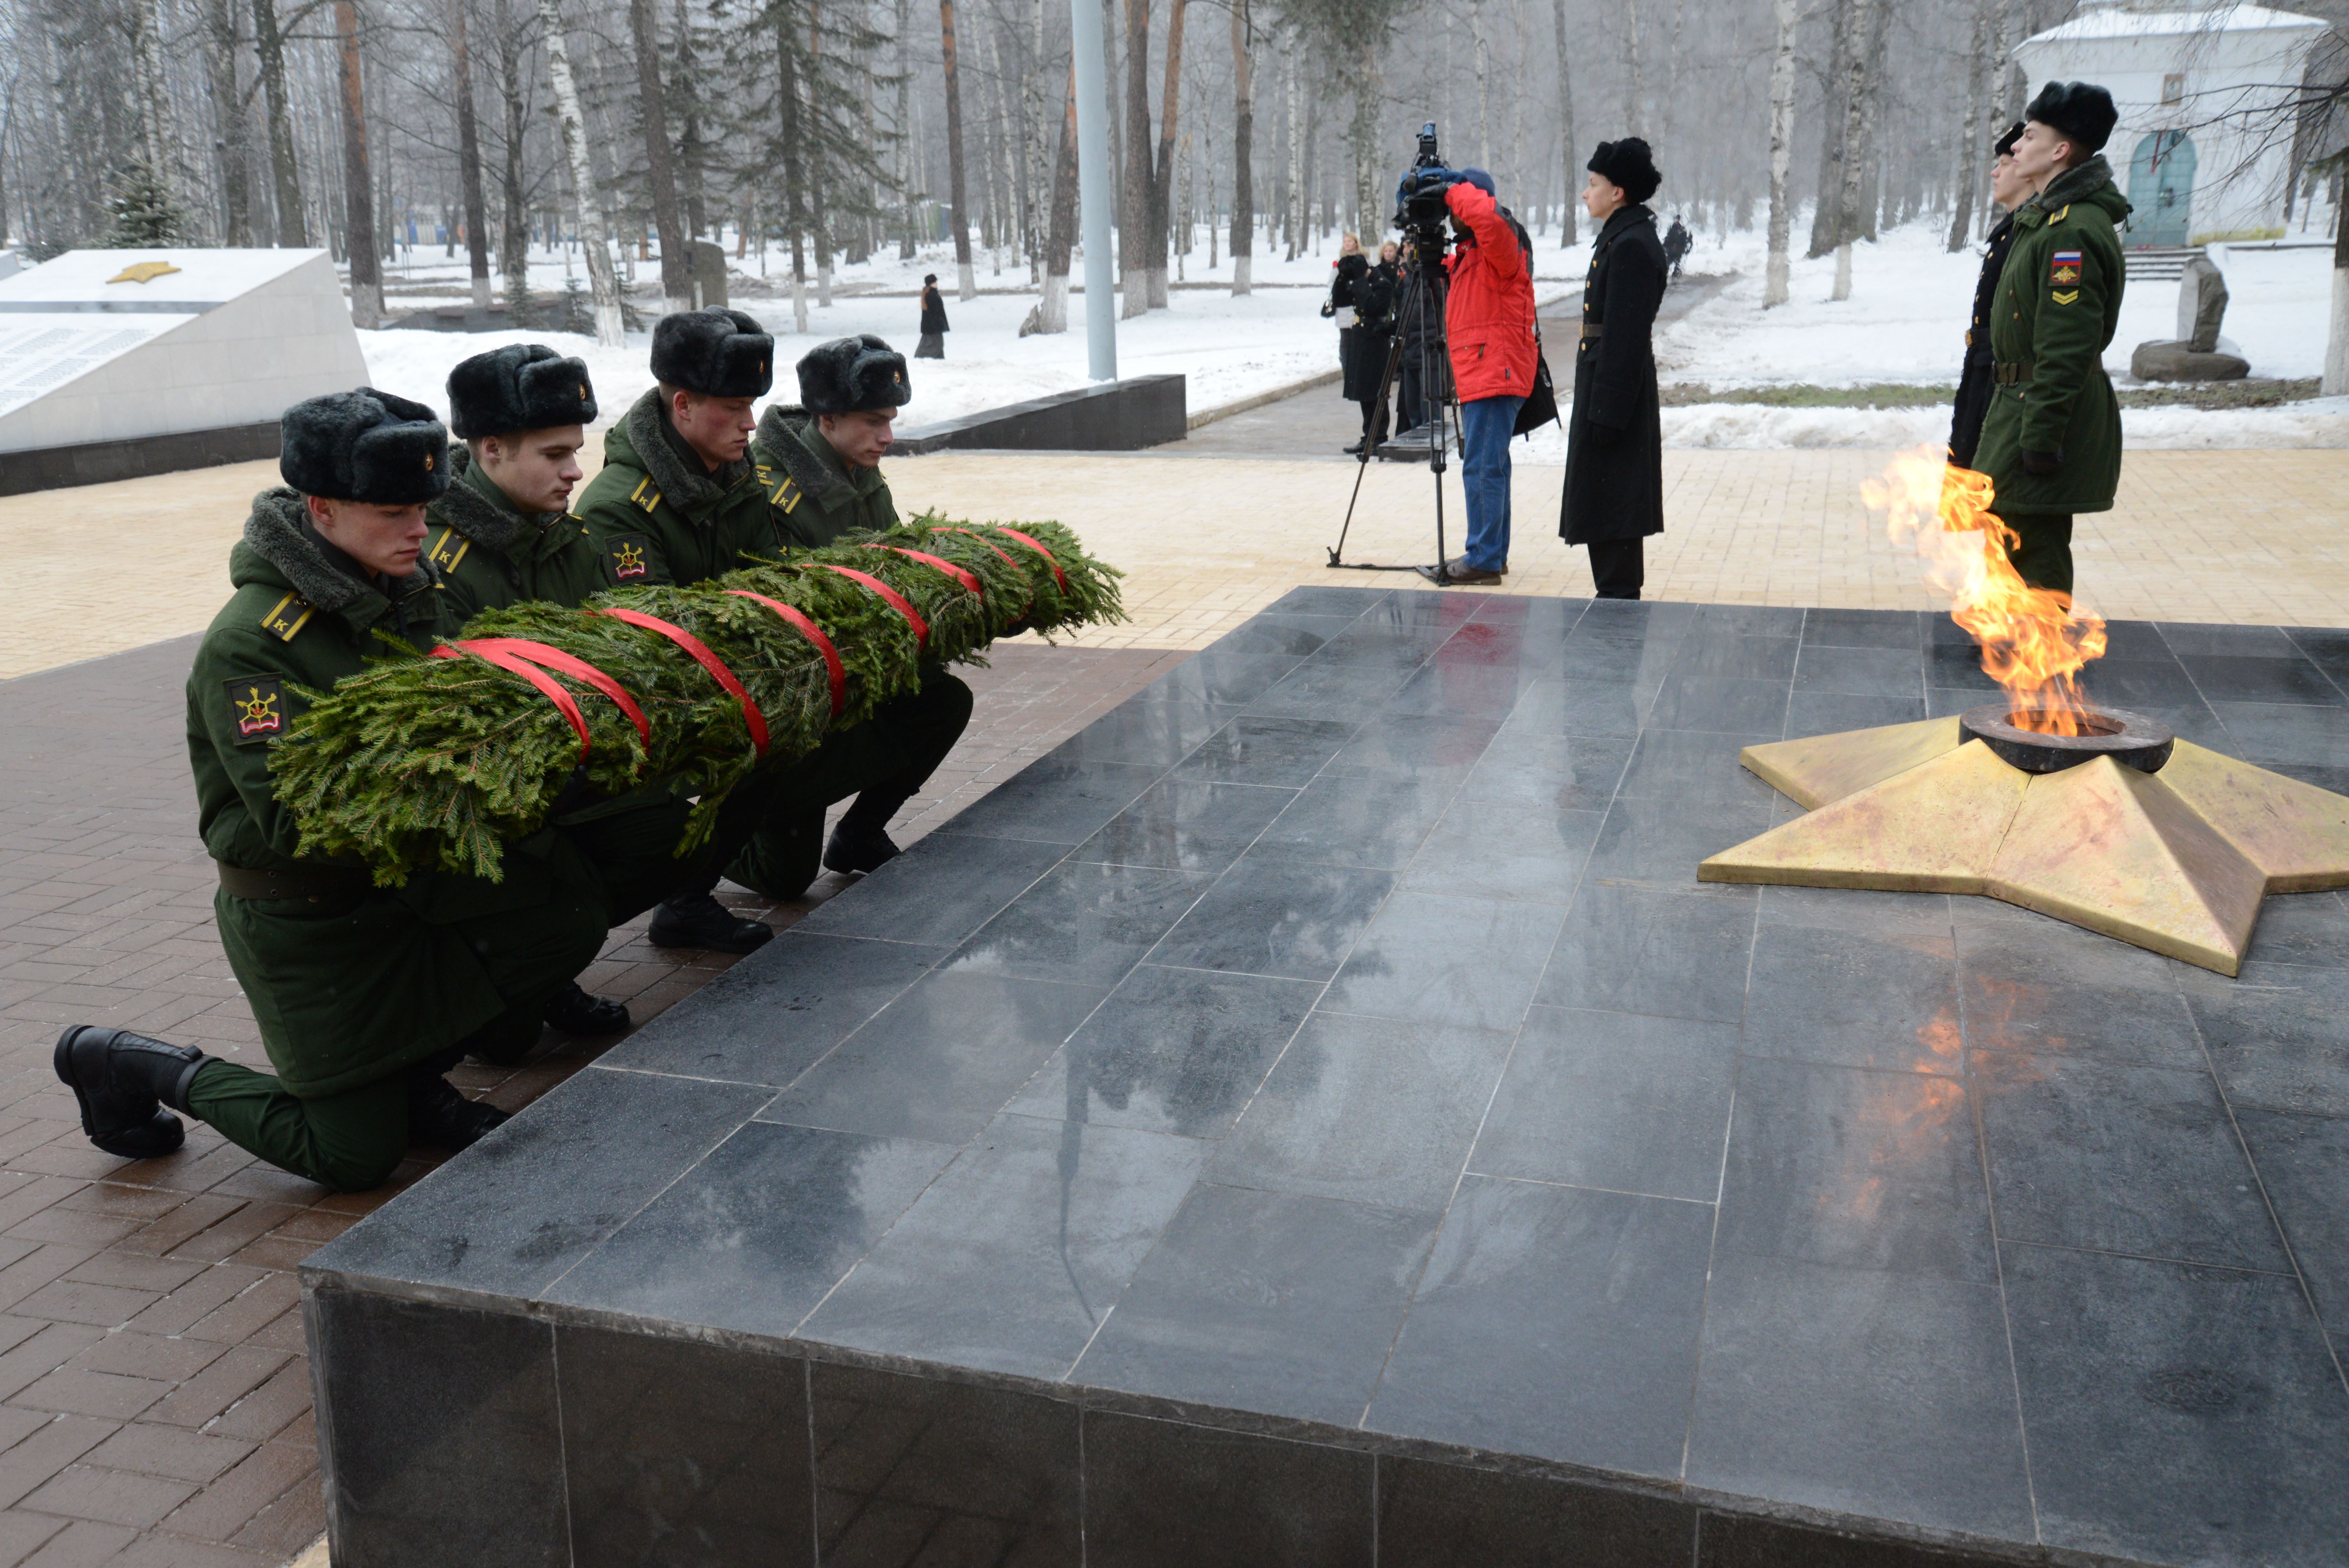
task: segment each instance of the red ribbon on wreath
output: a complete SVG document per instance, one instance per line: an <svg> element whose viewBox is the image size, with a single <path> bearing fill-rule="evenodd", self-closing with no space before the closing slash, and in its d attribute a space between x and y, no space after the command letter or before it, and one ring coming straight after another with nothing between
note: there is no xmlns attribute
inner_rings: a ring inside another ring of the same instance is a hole
<svg viewBox="0 0 2349 1568"><path fill-rule="evenodd" d="M823 656L828 670L833 716L836 718L844 707L845 672L842 659L834 645L820 627L800 611L781 602L750 591L727 590L729 594L751 600L771 610L807 638Z"/></svg>
<svg viewBox="0 0 2349 1568"><path fill-rule="evenodd" d="M520 638L469 639L434 648L430 656L453 659L466 654L523 677L549 698L570 723L579 738L583 763L590 751L589 731L583 714L570 693L543 671L542 665L584 680L615 702L636 727L642 741L649 748L649 725L640 707L616 681L595 666L548 644Z"/></svg>
<svg viewBox="0 0 2349 1568"><path fill-rule="evenodd" d="M626 608L610 608L588 612L607 616L655 632L669 639L711 675L722 688L738 700L757 754L763 758L769 744L769 734L763 717L740 680L703 643L681 627L645 613Z"/></svg>
<svg viewBox="0 0 2349 1568"><path fill-rule="evenodd" d="M905 597L878 578L856 570L826 562L818 562L822 568L856 582L879 596L903 617L916 636L917 646L926 645L929 629L927 624Z"/></svg>

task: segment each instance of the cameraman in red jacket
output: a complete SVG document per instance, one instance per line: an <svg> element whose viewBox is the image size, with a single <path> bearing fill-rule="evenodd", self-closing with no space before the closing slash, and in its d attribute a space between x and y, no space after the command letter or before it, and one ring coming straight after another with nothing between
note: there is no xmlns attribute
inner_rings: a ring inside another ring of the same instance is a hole
<svg viewBox="0 0 2349 1568"><path fill-rule="evenodd" d="M1446 261L1449 280L1445 328L1454 380L1462 407L1463 474L1468 524L1464 553L1444 564L1452 582L1470 584L1499 583L1508 568L1511 468L1508 448L1518 411L1534 385L1537 357L1529 239L1506 209L1497 206L1491 175L1473 168L1460 170L1444 196L1457 232L1455 249ZM1420 570L1433 580L1434 567Z"/></svg>

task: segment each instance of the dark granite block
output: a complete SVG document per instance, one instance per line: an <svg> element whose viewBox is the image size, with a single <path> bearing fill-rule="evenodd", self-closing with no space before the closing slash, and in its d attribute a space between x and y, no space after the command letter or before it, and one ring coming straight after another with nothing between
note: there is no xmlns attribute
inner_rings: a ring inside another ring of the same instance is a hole
<svg viewBox="0 0 2349 1568"><path fill-rule="evenodd" d="M1433 829L1401 880L1400 886L1416 892L1564 905L1570 903L1603 819L1601 810L1570 810L1514 809L1484 801L1455 800Z"/></svg>
<svg viewBox="0 0 2349 1568"><path fill-rule="evenodd" d="M1341 614L1352 619L1390 598L1387 591L1369 588L1302 586L1290 589L1263 611L1265 615L1286 615L1301 614L1324 615Z"/></svg>
<svg viewBox="0 0 2349 1568"><path fill-rule="evenodd" d="M1092 1568L1357 1568L1373 1560L1373 1460L1371 1454L1095 1410L1085 1413L1085 1563Z"/></svg>
<svg viewBox="0 0 2349 1568"><path fill-rule="evenodd" d="M750 1084L787 1085L948 954L945 947L798 933L793 930L732 966L697 994L693 1009L659 1017L602 1057L605 1066Z"/></svg>
<svg viewBox="0 0 2349 1568"><path fill-rule="evenodd" d="M1540 671L1482 663L1446 661L1440 655L1419 669L1383 703L1384 713L1484 717L1496 723L1514 708L1520 695L1537 677Z"/></svg>
<svg viewBox="0 0 2349 1568"><path fill-rule="evenodd" d="M1682 639L1671 673L1675 676L1723 677L1770 681L1782 686L1795 676L1799 645L1793 637L1750 637L1729 634L1703 633Z"/></svg>
<svg viewBox="0 0 2349 1568"><path fill-rule="evenodd" d="M1360 1421L1383 1367L1437 1228L1437 1215L1201 1182L1164 1233L1071 1377L1074 1382L1212 1406L1352 1426Z"/></svg>
<svg viewBox="0 0 2349 1568"><path fill-rule="evenodd" d="M1926 680L1929 686L1983 694L1973 698L1976 704L1994 697L2001 691L1996 682L1982 669L1980 651L1971 640L1954 644L1936 642L1928 648Z"/></svg>
<svg viewBox="0 0 2349 1568"><path fill-rule="evenodd" d="M1471 622L1520 626L1556 639L1572 627L1588 609L1591 600L1582 597L1532 598L1524 595L1475 595L1479 603Z"/></svg>
<svg viewBox="0 0 2349 1568"><path fill-rule="evenodd" d="M2044 1056L1992 1053L1976 1061L1973 1068L2002 1239L2286 1272L2290 1266L2245 1152L2207 1069L2186 1070Z"/></svg>
<svg viewBox="0 0 2349 1568"><path fill-rule="evenodd" d="M1167 700L1212 705L1244 705L1256 699L1298 665L1304 655L1260 644L1258 652L1241 647L1213 647L1187 658L1139 694L1143 700Z"/></svg>
<svg viewBox="0 0 2349 1568"><path fill-rule="evenodd" d="M2198 698L2189 703L2131 705L2135 710L2169 727L2178 738L2231 756L2237 753L2229 732L2208 704Z"/></svg>
<svg viewBox="0 0 2349 1568"><path fill-rule="evenodd" d="M1195 1180L1209 1148L1195 1140L1141 1131L1008 1115L1000 1117L933 1184L811 1318L801 1334L817 1341L1048 1379L1065 1376Z"/></svg>
<svg viewBox="0 0 2349 1568"><path fill-rule="evenodd" d="M2060 921L1986 899L1961 898L1952 901L1958 940L1965 1042L1976 1051L2020 1051L2138 1061L2179 1068L2203 1068L2202 1046L2167 960Z"/></svg>
<svg viewBox="0 0 2349 1568"><path fill-rule="evenodd" d="M974 836L938 830L906 846L895 859L826 899L791 929L799 934L862 936L950 946L963 939L1033 883L1069 851L1064 844Z"/></svg>
<svg viewBox="0 0 2349 1568"><path fill-rule="evenodd" d="M1461 1185L1365 1425L1372 1429L1661 1478L1677 1479L1687 1434L1713 1213L1709 1205L1470 1176Z"/></svg>
<svg viewBox="0 0 2349 1568"><path fill-rule="evenodd" d="M1789 689L1784 679L1755 680L1732 676L1682 674L1675 670L1660 689L1648 720L1653 729L1704 732L1714 737L1744 737L1761 733L1775 738L1783 733Z"/></svg>
<svg viewBox="0 0 2349 1568"><path fill-rule="evenodd" d="M1333 975L1387 896L1394 878L1384 871L1295 862L1252 852L1226 872L1150 954L1153 963L1323 981Z"/></svg>
<svg viewBox="0 0 2349 1568"><path fill-rule="evenodd" d="M1046 876L957 948L944 963L947 970L1105 985L1114 985L1185 913L1215 879L1211 874L1147 867L1114 866L1068 861Z"/></svg>
<svg viewBox="0 0 2349 1568"><path fill-rule="evenodd" d="M1723 1147L1736 1074L1737 1031L1734 1025L1536 1007L1529 1014L1471 1158L1470 1168L1479 1173L1712 1202L1721 1189Z"/></svg>
<svg viewBox="0 0 2349 1568"><path fill-rule="evenodd" d="M1416 669L1442 647L1460 623L1431 624L1407 624L1374 612L1363 617L1340 636L1334 638L1314 655L1317 662L1371 665L1404 670Z"/></svg>
<svg viewBox="0 0 2349 1568"><path fill-rule="evenodd" d="M1142 965L1012 1099L1008 1109L1029 1115L1211 1139L1221 1137L1257 1088L1310 1008L1319 990L1311 983Z"/></svg>
<svg viewBox="0 0 2349 1568"><path fill-rule="evenodd" d="M2349 1410L2333 1362L2296 1282L2287 1277L2072 1251L2008 1244L2003 1267L2041 1538L2051 1546L2137 1559L2302 1568L2337 1563L2349 1532Z"/></svg>
<svg viewBox="0 0 2349 1568"><path fill-rule="evenodd" d="M1776 791L1740 764L1739 757L1743 747L1776 741L1782 734L1782 717L1773 717L1766 730L1731 734L1702 733L1651 727L1640 738L1617 794L1625 799L1669 801L1684 808L1723 805L1760 809L1776 799ZM1693 879L1693 861L1687 873Z"/></svg>
<svg viewBox="0 0 2349 1568"><path fill-rule="evenodd" d="M2237 1118L2263 1186L2301 1274L2306 1282L2321 1315L2336 1331L2349 1327L2349 1119L2300 1116L2271 1111L2242 1110Z"/></svg>
<svg viewBox="0 0 2349 1568"><path fill-rule="evenodd" d="M1788 1503L1920 1526L2030 1541L2034 1523L1998 1286L1723 1252L1713 1258L1687 1471L1691 1484Z"/></svg>
<svg viewBox="0 0 2349 1568"><path fill-rule="evenodd" d="M940 972L927 976L808 1071L760 1115L764 1120L958 1145L972 1138L1108 995L1106 986L1071 985L968 972Z"/></svg>
<svg viewBox="0 0 2349 1568"><path fill-rule="evenodd" d="M2298 763L2331 769L2349 768L2349 712L2339 708L2213 699L2209 707L2226 728L2227 743L2222 748L2240 759L2264 768Z"/></svg>
<svg viewBox="0 0 2349 1568"><path fill-rule="evenodd" d="M1497 719L1388 712L1372 717L1329 762L1323 774L1355 774L1392 779L1430 776L1456 779L1476 764L1500 727Z"/></svg>
<svg viewBox="0 0 2349 1568"><path fill-rule="evenodd" d="M1300 657L1309 655L1329 640L1347 629L1357 617L1350 613L1327 614L1263 613L1216 640L1216 650L1251 654L1278 654Z"/></svg>
<svg viewBox="0 0 2349 1568"><path fill-rule="evenodd" d="M1460 775L1454 773L1386 779L1332 773L1315 779L1257 841L1250 858L1398 869L1411 861L1456 791Z"/></svg>
<svg viewBox="0 0 2349 1568"><path fill-rule="evenodd" d="M1226 1141L1211 1166L1213 1181L1438 1213L1449 1202L1508 1052L1510 1035L1498 1031L1317 1014L1309 1018Z"/></svg>
<svg viewBox="0 0 2349 1568"><path fill-rule="evenodd" d="M1800 636L1804 646L1918 649L1923 645L1923 615L1917 612L1835 609L1809 609L1805 614Z"/></svg>
<svg viewBox="0 0 2349 1568"><path fill-rule="evenodd" d="M1454 591L1436 592L1421 587L1387 594L1365 612L1362 625L1444 629L1448 632L1469 624L1495 595Z"/></svg>
<svg viewBox="0 0 2349 1568"><path fill-rule="evenodd" d="M1289 717L1249 712L1231 721L1191 754L1178 769L1179 776L1226 782L1292 787L1307 784L1353 734L1357 725L1318 717Z"/></svg>
<svg viewBox="0 0 2349 1568"><path fill-rule="evenodd" d="M1136 697L1123 703L1046 754L1046 758L1061 761L1101 761L1171 768L1241 711L1238 707L1182 701L1151 701Z"/></svg>
<svg viewBox="0 0 2349 1568"><path fill-rule="evenodd" d="M1512 1568L1688 1568L1695 1530L1695 1509L1674 1499L1575 1483L1388 1456L1379 1461L1379 1561L1383 1568L1460 1568L1464 1564L1506 1564Z"/></svg>
<svg viewBox="0 0 2349 1568"><path fill-rule="evenodd" d="M1220 783L1177 776L1160 780L1071 854L1073 860L1219 872L1238 857L1270 821L1296 798L1295 789L1243 784Z"/></svg>
<svg viewBox="0 0 2349 1568"><path fill-rule="evenodd" d="M2174 968L2228 1096L2238 1109L2249 1107L2338 1116L2349 1115L2349 1031L2342 1024L2349 1015L2349 970L2248 961L2236 980L2181 965Z"/></svg>
<svg viewBox="0 0 2349 1568"><path fill-rule="evenodd" d="M2015 1560L2003 1552L1992 1555L1807 1527L1779 1520L1723 1513L1708 1510L1699 1517L1695 1568L1977 1568Z"/></svg>
<svg viewBox="0 0 2349 1568"><path fill-rule="evenodd" d="M2169 660L2176 658L2177 651L2162 634L2162 628L2153 622L2137 620L2111 620L2106 622L2106 658ZM1938 618L1957 638L1963 639L1969 635L1944 616Z"/></svg>
<svg viewBox="0 0 2349 1568"><path fill-rule="evenodd" d="M1955 905L1966 905L2001 911L2011 907L1987 901L1930 893L1767 885L1757 888L1759 923L1765 927L1799 926L1889 938L1915 938L1945 944L1951 940Z"/></svg>
<svg viewBox="0 0 2349 1568"><path fill-rule="evenodd" d="M1584 735L1630 738L1639 736L1645 716L1662 680L1661 670L1651 679L1635 681L1629 674L1613 679L1603 671L1587 674L1570 654L1564 669L1570 679L1536 681L1526 688L1505 725L1503 735L1519 731L1552 735Z"/></svg>
<svg viewBox="0 0 2349 1568"><path fill-rule="evenodd" d="M1840 647L1806 645L1794 675L1794 689L1798 692L1832 693L1920 700L1924 684L1922 650L1913 648Z"/></svg>
<svg viewBox="0 0 2349 1568"><path fill-rule="evenodd" d="M1397 891L1381 910L1332 983L1321 1007L1332 1012L1447 1023L1479 1028L1513 1029L1521 1020L1564 917L1564 907Z"/></svg>
<svg viewBox="0 0 2349 1568"><path fill-rule="evenodd" d="M573 1559L567 1536L552 1332L548 1325L518 1316L407 1302L321 1286L305 1305L320 1398L319 1440L335 1561L350 1568L411 1568L419 1562L497 1568L528 1565L565 1568Z"/></svg>
<svg viewBox="0 0 2349 1568"><path fill-rule="evenodd" d="M2287 629L2273 626L2162 622L2156 624L2165 645L2177 655L2256 656L2289 656L2299 653Z"/></svg>
<svg viewBox="0 0 2349 1568"><path fill-rule="evenodd" d="M1657 606L1658 611L1686 612L1692 634L1731 634L1751 637L1792 638L1799 635L1806 614L1801 607L1726 603Z"/></svg>
<svg viewBox="0 0 2349 1568"><path fill-rule="evenodd" d="M1511 808L1557 810L1602 810L1610 801L1635 745L1627 738L1547 734L1527 730L1504 730L1469 773L1461 791L1464 798Z"/></svg>
<svg viewBox="0 0 2349 1568"><path fill-rule="evenodd" d="M1019 1393L818 1362L812 1368L821 1562L832 1568L905 1568L911 1564L986 1564L1011 1568L1080 1568L1081 1551L1079 1411L1071 1403Z"/></svg>
<svg viewBox="0 0 2349 1568"><path fill-rule="evenodd" d="M1900 932L1882 935L1775 922L1768 917L1766 912L1757 929L1745 1019L1744 1049L1753 1054L1900 1072L1955 1074L1961 1059L1954 944L1949 936Z"/></svg>
<svg viewBox="0 0 2349 1568"><path fill-rule="evenodd" d="M1480 615L1457 629L1433 656L1433 663L1441 667L1478 665L1516 669L1531 676L1554 668L1561 662L1568 610L1556 602L1541 602L1549 612L1547 624L1536 624L1529 614L1506 624Z"/></svg>
<svg viewBox="0 0 2349 1568"><path fill-rule="evenodd" d="M960 834L1030 840L1071 846L1083 841L1143 791L1164 769L1151 766L1046 757L1037 760L961 811L947 823L948 830Z"/></svg>
<svg viewBox="0 0 2349 1568"><path fill-rule="evenodd" d="M2282 627L2287 638L2302 655L2322 665L2349 665L2349 630L2303 627Z"/></svg>
<svg viewBox="0 0 2349 1568"><path fill-rule="evenodd" d="M554 1332L563 1429L562 1466L567 1487L574 1568L701 1568L704 1564L754 1561L780 1565L814 1563L806 1368L803 1361L668 1338L562 1326Z"/></svg>
<svg viewBox="0 0 2349 1568"><path fill-rule="evenodd" d="M1686 603L1594 599L1578 624L1575 631L1621 635L1644 636L1655 641L1683 636L1697 621L1702 606Z"/></svg>
<svg viewBox="0 0 2349 1568"><path fill-rule="evenodd" d="M946 1145L754 1121L738 1130L544 1293L546 1300L651 1318L779 1336L787 1336L891 1226L957 1152Z"/></svg>
<svg viewBox="0 0 2349 1568"><path fill-rule="evenodd" d="M1750 888L1697 882L1695 871L1701 861L1757 835L1773 824L1769 800L1699 806L1669 799L1619 799L1610 807L1585 872L1587 881L1640 884L1706 897L1752 898Z"/></svg>
<svg viewBox="0 0 2349 1568"><path fill-rule="evenodd" d="M1578 892L1535 997L1539 1005L1735 1023L1742 1020L1757 897L1704 897L1587 879Z"/></svg>
<svg viewBox="0 0 2349 1568"><path fill-rule="evenodd" d="M1286 717L1306 721L1356 721L1362 715L1380 707L1408 682L1413 665L1370 660L1350 661L1330 657L1328 649L1301 664L1248 704L1248 716L1258 720ZM1283 777L1261 781L1302 781Z"/></svg>
<svg viewBox="0 0 2349 1568"><path fill-rule="evenodd" d="M751 1117L771 1097L771 1089L595 1068L581 1071L353 1230L310 1255L307 1267L525 1296L543 1290Z"/></svg>
<svg viewBox="0 0 2349 1568"><path fill-rule="evenodd" d="M2346 701L2341 689L2314 665L2295 653L2288 657L2266 657L2182 655L2180 660L2203 697L2208 701L2340 707Z"/></svg>
<svg viewBox="0 0 2349 1568"><path fill-rule="evenodd" d="M2263 903L2246 958L2252 961L2339 968L2349 967L2349 899L2335 892L2271 896Z"/></svg>
<svg viewBox="0 0 2349 1568"><path fill-rule="evenodd" d="M1871 1071L1749 1057L1738 1075L1736 1115L1730 1140L1716 1249L1836 1265L1994 1284L1997 1273L1990 1207L1966 1086L1957 1079L1924 1074Z"/></svg>
<svg viewBox="0 0 2349 1568"><path fill-rule="evenodd" d="M2176 660L2135 660L2106 657L2092 662L2083 673L2082 686L2094 702L2139 711L2154 707L2199 705L2209 694L2204 692Z"/></svg>
<svg viewBox="0 0 2349 1568"><path fill-rule="evenodd" d="M1929 717L1923 696L1898 697L1795 691L1790 699L1785 724L1786 738L1800 738L1920 721Z"/></svg>

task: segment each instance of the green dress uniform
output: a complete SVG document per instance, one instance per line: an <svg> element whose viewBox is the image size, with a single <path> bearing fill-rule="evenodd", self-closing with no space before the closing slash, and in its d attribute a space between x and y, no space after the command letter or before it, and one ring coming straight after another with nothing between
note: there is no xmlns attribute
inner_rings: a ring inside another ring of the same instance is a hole
<svg viewBox="0 0 2349 1568"><path fill-rule="evenodd" d="M619 585L607 559L579 516L559 513L533 517L523 514L463 447L451 447L451 488L428 508L429 532L424 555L438 573L457 625L483 611L533 600L577 607L594 593Z"/></svg>
<svg viewBox="0 0 2349 1568"><path fill-rule="evenodd" d="M711 471L674 430L657 386L648 390L605 436L605 466L585 490L575 508L618 586L688 585L777 555L781 547L768 499L747 456Z"/></svg>
<svg viewBox="0 0 2349 1568"><path fill-rule="evenodd" d="M2131 208L2114 183L2107 160L2099 154L2062 173L2014 214L2013 238L1998 285L1991 329L1994 387L1972 465L1995 481L1994 511L2022 537L2009 554L2026 583L2069 593L2073 586L2070 537L2075 514L2111 510L2123 454L2119 407L2101 357L2115 335L2125 286L2125 265L2116 229Z"/></svg>
<svg viewBox="0 0 2349 1568"><path fill-rule="evenodd" d="M296 823L276 799L267 757L308 700L388 651L378 632L424 650L455 632L447 594L428 565L397 583L373 577L314 531L298 493L280 487L260 494L230 562L234 594L206 632L187 681L188 738L204 846L222 869L215 909L222 944L258 1022L275 1078L221 1060L207 1061L191 1082L188 1109L241 1147L281 1167L340 1191L376 1186L407 1150L406 1072L444 1070L463 1050L512 1051L536 1039L546 1001L597 954L609 922L594 875L576 852L552 830L512 845L503 882L420 870L399 890L376 888L366 871L301 855Z"/></svg>
<svg viewBox="0 0 2349 1568"><path fill-rule="evenodd" d="M850 531L887 529L899 521L888 484L877 466L859 469L847 463L823 437L816 416L799 407L770 406L758 425L749 453L761 484L775 511L777 529L785 544L811 548L827 546Z"/></svg>

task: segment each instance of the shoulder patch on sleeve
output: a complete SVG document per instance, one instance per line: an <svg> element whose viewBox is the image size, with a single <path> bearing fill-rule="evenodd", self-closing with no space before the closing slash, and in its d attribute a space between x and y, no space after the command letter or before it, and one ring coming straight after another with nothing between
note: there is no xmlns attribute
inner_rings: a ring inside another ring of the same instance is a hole
<svg viewBox="0 0 2349 1568"><path fill-rule="evenodd" d="M451 527L444 527L437 539L430 542L426 553L427 558L440 573L453 572L470 550L471 540L459 533Z"/></svg>
<svg viewBox="0 0 2349 1568"><path fill-rule="evenodd" d="M645 577L648 573L648 539L643 534L614 535L607 542L606 554L616 580L621 582Z"/></svg>
<svg viewBox="0 0 2349 1568"><path fill-rule="evenodd" d="M654 486L649 475L642 479L631 492L630 500L647 512L653 512L658 506L662 499L661 492Z"/></svg>
<svg viewBox="0 0 2349 1568"><path fill-rule="evenodd" d="M285 708L281 681L274 677L232 677L223 683L237 746L263 745L283 733L285 722Z"/></svg>
<svg viewBox="0 0 2349 1568"><path fill-rule="evenodd" d="M262 628L284 642L289 642L305 626L316 609L296 592L287 592L261 620Z"/></svg>
<svg viewBox="0 0 2349 1568"><path fill-rule="evenodd" d="M2079 296L2079 290L2052 290L2051 298L2054 304L2067 305L2076 302Z"/></svg>
<svg viewBox="0 0 2349 1568"><path fill-rule="evenodd" d="M2051 260L2051 282L2056 285L2067 285L2079 282L2083 269L2083 253L2076 250L2059 250L2053 253Z"/></svg>

